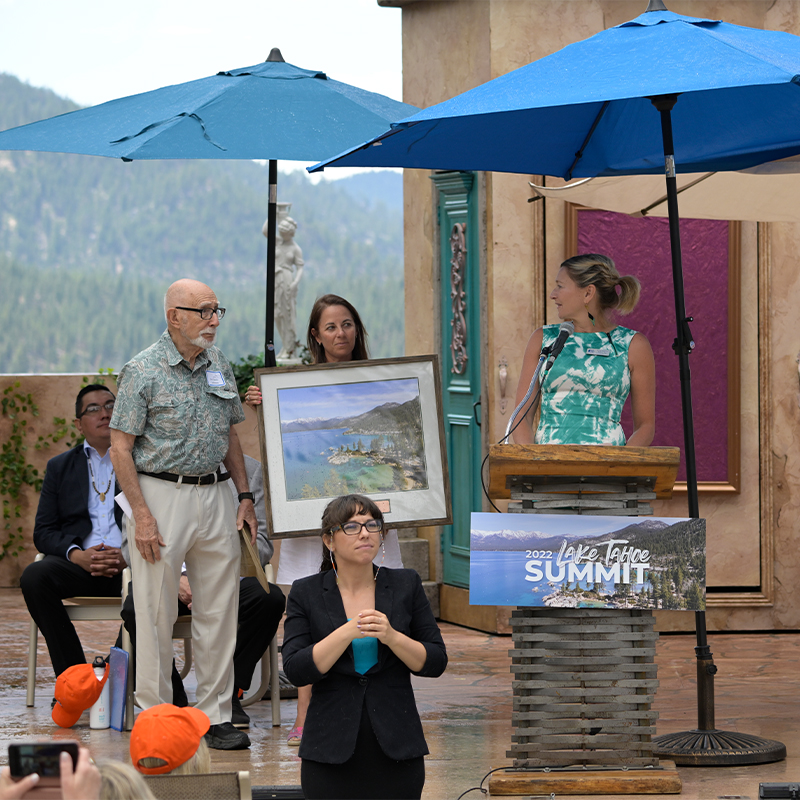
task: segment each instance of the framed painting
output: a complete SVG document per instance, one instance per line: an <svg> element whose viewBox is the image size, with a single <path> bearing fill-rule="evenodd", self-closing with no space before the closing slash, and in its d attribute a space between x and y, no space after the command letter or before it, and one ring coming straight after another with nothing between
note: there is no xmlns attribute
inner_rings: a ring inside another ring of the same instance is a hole
<svg viewBox="0 0 800 800"><path fill-rule="evenodd" d="M256 370L255 377L263 396L258 415L269 536L277 539L317 534L324 508L334 498L344 494L360 493L374 500L383 513L387 527L398 528L449 524L452 520L443 427L441 392L438 358L434 355Z"/></svg>

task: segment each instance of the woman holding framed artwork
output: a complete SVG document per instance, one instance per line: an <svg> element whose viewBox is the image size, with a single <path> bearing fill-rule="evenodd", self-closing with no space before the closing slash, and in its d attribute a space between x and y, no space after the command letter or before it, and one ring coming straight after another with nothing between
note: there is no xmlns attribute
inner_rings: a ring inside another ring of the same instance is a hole
<svg viewBox="0 0 800 800"><path fill-rule="evenodd" d="M346 299L334 294L326 294L316 300L309 318L307 333L307 345L315 364L370 360L367 340L368 334L355 307ZM280 586L290 586L297 580L319 572L321 559L318 537L295 537L282 540L276 582ZM298 686L297 717L287 739L289 745L296 746L300 744L311 694L311 686ZM376 558L385 568L402 568L403 564L396 530L388 530L384 538L384 547ZM245 400L249 406L254 407L262 403L261 391L256 385L247 389Z"/></svg>

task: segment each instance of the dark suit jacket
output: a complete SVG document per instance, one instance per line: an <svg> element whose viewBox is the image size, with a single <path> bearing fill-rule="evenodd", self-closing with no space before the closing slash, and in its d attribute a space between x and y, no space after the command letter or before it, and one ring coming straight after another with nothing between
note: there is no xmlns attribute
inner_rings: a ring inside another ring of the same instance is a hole
<svg viewBox="0 0 800 800"><path fill-rule="evenodd" d="M288 678L296 685L312 685L312 697L305 724L299 753L300 757L326 763L344 763L353 755L363 707L365 703L374 732L385 754L396 761L414 758L428 753L410 679L411 671L387 646L378 642L378 663L362 676L355 671L352 647L348 647L328 673L322 675L313 663L312 647L347 621L334 573L330 570L296 581L289 595L282 650L284 669ZM446 649L419 577L415 571L382 568L376 580L376 609L386 614L393 628L422 643L427 651L427 658L422 670L414 674L427 677L439 677L447 665Z"/></svg>
<svg viewBox="0 0 800 800"><path fill-rule="evenodd" d="M83 541L93 530L88 508L89 478L86 455L82 443L74 448L50 460L47 465L36 516L33 537L36 548L41 553L66 557L67 549L74 544L83 547Z"/></svg>

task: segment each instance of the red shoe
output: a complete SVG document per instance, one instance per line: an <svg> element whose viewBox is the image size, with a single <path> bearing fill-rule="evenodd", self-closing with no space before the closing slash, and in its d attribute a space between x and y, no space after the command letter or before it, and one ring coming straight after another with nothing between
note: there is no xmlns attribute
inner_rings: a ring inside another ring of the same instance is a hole
<svg viewBox="0 0 800 800"><path fill-rule="evenodd" d="M294 726L288 734L287 743L289 746L298 747L301 742L303 730L303 726Z"/></svg>

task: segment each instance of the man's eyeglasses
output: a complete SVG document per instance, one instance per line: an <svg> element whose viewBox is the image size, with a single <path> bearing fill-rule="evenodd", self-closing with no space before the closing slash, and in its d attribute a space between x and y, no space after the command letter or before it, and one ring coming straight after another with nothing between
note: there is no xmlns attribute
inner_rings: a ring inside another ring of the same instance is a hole
<svg viewBox="0 0 800 800"><path fill-rule="evenodd" d="M333 529L334 531L340 529L347 535L351 536L360 534L363 527L370 533L377 533L382 531L383 527L383 523L381 520L371 519L363 523L352 521L347 522Z"/></svg>
<svg viewBox="0 0 800 800"><path fill-rule="evenodd" d="M218 320L222 320L226 312L226 309L221 307L215 308L193 308L176 306L175 308L181 310L193 311L199 314L202 320L208 321L212 319L213 315L217 313Z"/></svg>
<svg viewBox="0 0 800 800"><path fill-rule="evenodd" d="M88 415L92 416L98 414L103 409L112 413L116 402L112 399L101 406L96 404L91 404L82 411L78 418Z"/></svg>

